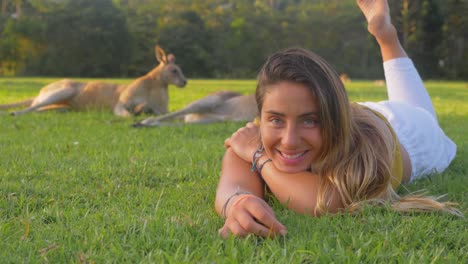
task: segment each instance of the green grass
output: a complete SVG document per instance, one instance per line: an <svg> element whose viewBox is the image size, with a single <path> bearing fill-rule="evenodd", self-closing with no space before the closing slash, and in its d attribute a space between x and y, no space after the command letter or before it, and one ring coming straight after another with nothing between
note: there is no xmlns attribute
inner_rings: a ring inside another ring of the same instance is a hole
<svg viewBox="0 0 468 264"><path fill-rule="evenodd" d="M315 218L298 215L273 203L278 219L289 229L286 238L267 240L254 237L222 240L216 233L223 223L213 209L214 198L223 152L223 141L243 124L232 123L137 129L131 128L131 123L142 118L125 119L113 116L110 112L37 113L16 117L0 113L0 263L255 263L467 263L468 220L439 214L416 214L400 215L382 208L367 208L362 214ZM434 195L447 194L447 199L458 202L461 210L466 214L468 206L468 103L468 91L466 82L426 82L445 132L459 145L457 157L445 173L415 182L407 186L410 191L424 189ZM185 89L170 88L170 110L176 110L191 101L219 89L228 89L249 93L254 91L255 81L191 80ZM0 82L0 104L35 95L39 88L54 79L36 78L2 78ZM385 99L385 89L364 81L348 83L350 98L355 101ZM125 83L130 80L110 80Z"/></svg>

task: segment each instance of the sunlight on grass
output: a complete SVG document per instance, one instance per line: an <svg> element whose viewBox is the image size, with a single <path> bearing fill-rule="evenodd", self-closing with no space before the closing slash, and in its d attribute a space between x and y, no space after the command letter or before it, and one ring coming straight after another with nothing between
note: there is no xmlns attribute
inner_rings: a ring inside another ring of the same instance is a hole
<svg viewBox="0 0 468 264"><path fill-rule="evenodd" d="M0 259L5 263L45 262L56 263L84 262L105 263L111 262L126 263L328 263L394 262L427 263L467 263L467 220L436 214L417 214L399 215L382 208L367 208L359 215L345 215L315 218L299 215L285 209L277 203L273 203L278 218L289 229L286 238L265 240L254 237L222 240L216 233L223 223L213 210L215 191L221 165L224 139L232 134L242 123L179 126L148 129L135 129L130 126L137 118L123 119L105 111L73 112L66 113L51 112L13 117L3 112L0 116L0 248ZM466 214L468 205L468 164L468 123L467 84L459 82L428 82L427 87L431 94L443 128L458 145L457 157L446 172L428 179L420 180L408 186L409 191L425 189L431 194L438 195L447 193L447 199L458 202L462 211ZM170 111L176 110L196 99L221 89L252 93L255 88L255 80L191 80L185 89L170 87ZM0 78L0 104L34 96L41 86L55 79L51 78ZM352 101L386 99L385 89L364 81L346 84ZM114 79L105 81L127 83L130 79Z"/></svg>

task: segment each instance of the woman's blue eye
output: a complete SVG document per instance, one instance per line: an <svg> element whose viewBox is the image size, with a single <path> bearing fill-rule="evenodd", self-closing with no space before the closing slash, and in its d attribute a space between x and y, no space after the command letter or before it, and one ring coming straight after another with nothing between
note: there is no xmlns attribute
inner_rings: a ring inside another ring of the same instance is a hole
<svg viewBox="0 0 468 264"><path fill-rule="evenodd" d="M318 125L320 123L317 120L313 119L305 119L304 122L305 125L310 127L314 127Z"/></svg>
<svg viewBox="0 0 468 264"><path fill-rule="evenodd" d="M272 119L271 122L275 124L281 123L281 120L279 119Z"/></svg>
<svg viewBox="0 0 468 264"><path fill-rule="evenodd" d="M282 124L282 120L278 118L272 118L271 117L270 122L275 125L279 125Z"/></svg>

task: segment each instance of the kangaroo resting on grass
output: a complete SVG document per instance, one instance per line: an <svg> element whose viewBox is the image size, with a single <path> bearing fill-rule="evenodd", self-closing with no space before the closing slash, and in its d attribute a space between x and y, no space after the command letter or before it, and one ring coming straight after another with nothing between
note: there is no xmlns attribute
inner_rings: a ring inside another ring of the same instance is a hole
<svg viewBox="0 0 468 264"><path fill-rule="evenodd" d="M173 124L169 122L179 119L183 119L185 123L207 123L227 121L252 121L257 115L258 111L254 95L244 95L230 91L219 91L191 103L182 109L177 111L160 116L147 118L132 125L135 127L147 127L167 125Z"/></svg>
<svg viewBox="0 0 468 264"><path fill-rule="evenodd" d="M107 108L112 109L115 115L127 117L132 114L137 115L141 113L163 114L168 112L168 85L173 84L181 88L185 86L187 81L180 68L175 63L175 56L171 54L166 56L165 52L159 46L155 46L155 55L160 64L145 75L138 78L127 85L122 85L100 82L92 82L84 83L66 79L61 80L47 85L40 90L38 96L24 101L5 105L0 105L0 109L9 109L15 107L28 106L26 109L10 113L13 115L19 115L34 111L41 111L55 109L59 110L70 109L84 110L90 108Z"/></svg>

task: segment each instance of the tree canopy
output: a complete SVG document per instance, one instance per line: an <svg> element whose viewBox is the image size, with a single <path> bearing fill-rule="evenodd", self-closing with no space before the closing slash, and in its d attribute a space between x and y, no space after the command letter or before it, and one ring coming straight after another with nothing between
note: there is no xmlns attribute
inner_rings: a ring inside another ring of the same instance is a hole
<svg viewBox="0 0 468 264"><path fill-rule="evenodd" d="M338 71L346 73L353 78L383 78L381 60L375 40L368 35L364 18L353 0L92 0L0 0L1 6L0 23L0 75L29 75L79 77L123 77L140 75L156 64L152 46L158 44L169 53L173 53L189 78L253 78L266 57L277 50L293 46L300 46L316 52L332 63ZM408 53L417 64L423 78L464 79L468 77L468 61L466 47L467 4L465 0L395 0L390 2L393 20L399 30L401 40Z"/></svg>

